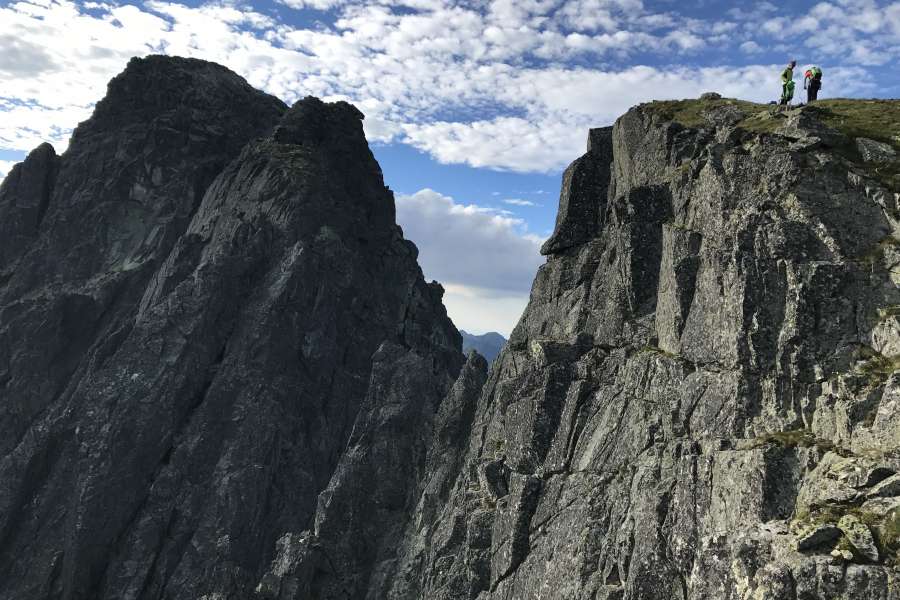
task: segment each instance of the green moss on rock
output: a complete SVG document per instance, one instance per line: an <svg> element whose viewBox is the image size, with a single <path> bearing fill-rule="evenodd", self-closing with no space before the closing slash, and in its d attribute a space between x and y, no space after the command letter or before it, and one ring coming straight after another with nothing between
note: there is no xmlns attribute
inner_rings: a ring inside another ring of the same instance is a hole
<svg viewBox="0 0 900 600"><path fill-rule="evenodd" d="M807 448L815 447L825 451L832 451L844 456L844 451L829 440L817 437L813 432L808 429L799 429L795 430L765 433L751 441L750 448L752 449L761 448L770 445L774 445L786 448L794 448L798 447Z"/></svg>

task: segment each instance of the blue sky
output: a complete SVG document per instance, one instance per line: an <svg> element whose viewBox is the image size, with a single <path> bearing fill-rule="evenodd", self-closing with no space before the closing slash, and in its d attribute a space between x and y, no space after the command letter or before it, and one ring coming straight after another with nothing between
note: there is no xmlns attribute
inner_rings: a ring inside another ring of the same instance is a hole
<svg viewBox="0 0 900 600"><path fill-rule="evenodd" d="M425 276L441 281L447 289L445 301L456 325L477 333L492 329L508 334L525 304L534 272L542 261L536 250L553 227L561 170L582 152L588 128L608 124L634 104L653 99L696 97L705 90L762 102L777 98L779 70L788 59L824 67L823 96L897 97L900 90L900 1L832 0L821 2L760 2L599 0L285 0L266 2L184 2L155 0L128 2L32 0L0 3L0 176L43 140L64 151L71 128L88 116L108 82L133 55L165 53L204 58L227 65L258 87L291 102L308 94L354 102L366 115L366 134L397 198L398 218L408 237L417 243Z"/></svg>

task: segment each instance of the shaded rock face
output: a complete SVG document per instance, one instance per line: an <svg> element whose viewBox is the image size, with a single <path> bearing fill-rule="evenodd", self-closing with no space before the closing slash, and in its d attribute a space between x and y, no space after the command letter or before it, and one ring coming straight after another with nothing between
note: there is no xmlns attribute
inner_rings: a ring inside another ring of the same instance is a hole
<svg viewBox="0 0 900 600"><path fill-rule="evenodd" d="M9 174L0 194L0 598L249 598L264 592L263 579L281 550L313 528L335 546L354 535L366 542L340 558L343 577L366 584L386 527L402 528L409 513L401 490L414 490L439 411L465 361L459 336L441 304L442 288L424 281L413 246L395 224L393 198L364 139L360 113L348 104L305 99L289 109L217 64L151 56L133 60L113 82L92 118L77 128L68 151L58 158L49 146L41 146ZM320 573L323 561L303 558L306 589L330 589ZM474 357L467 376L477 388L487 367ZM378 521L372 521L371 502L379 506Z"/></svg>

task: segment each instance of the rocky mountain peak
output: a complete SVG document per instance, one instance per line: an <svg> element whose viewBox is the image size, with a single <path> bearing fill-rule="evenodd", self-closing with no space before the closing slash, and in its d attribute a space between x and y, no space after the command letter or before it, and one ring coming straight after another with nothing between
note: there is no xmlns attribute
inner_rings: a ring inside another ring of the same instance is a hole
<svg viewBox="0 0 900 600"><path fill-rule="evenodd" d="M486 599L559 598L609 599L814 598L892 598L897 576L899 497L894 479L900 471L900 415L896 398L900 360L896 264L900 200L895 153L900 143L900 103L893 101L830 101L786 111L719 97L649 104L634 107L610 128L590 131L588 151L564 173L556 230L542 250L549 260L538 270L527 309L489 375L453 476L434 469L433 486L452 490L435 500L425 492L404 538L404 552L388 598Z"/></svg>
<svg viewBox="0 0 900 600"><path fill-rule="evenodd" d="M319 496L341 472L376 475L366 464L348 463L347 446L398 408L404 408L411 454L384 456L403 484L424 461L430 422L462 367L461 340L441 304L439 287L424 282L414 247L395 224L393 198L363 137L360 113L347 104L305 99L289 110L222 67L200 61L152 56L132 61L59 159L49 147L39 149L12 172L0 191L0 221L5 229L0 295L0 598L252 597L284 535L306 532L315 518ZM363 573L372 565L363 557L354 562Z"/></svg>
<svg viewBox="0 0 900 600"><path fill-rule="evenodd" d="M241 76L218 64L197 59L155 55L131 58L124 71L109 81L105 97L97 103L92 119L75 130L73 140L97 130L122 128L129 123L145 124L164 117L175 128L199 121L215 121L217 113L225 119L231 114L239 114L250 124L270 119L273 113L283 112L286 107L280 100L252 88Z"/></svg>
<svg viewBox="0 0 900 600"><path fill-rule="evenodd" d="M630 110L611 127L590 130L587 151L564 174L559 215L525 313L491 368L476 352L463 357L460 336L441 305L442 287L424 281L413 246L394 222L394 204L352 106L306 98L289 109L220 67L197 61L153 57L132 61L60 158L47 146L34 151L0 186L0 542L0 598L32 599L515 600L546 598L589 600L896 599L900 545L900 298L897 269L900 259L900 102L835 100L787 111L710 95L698 100L647 103Z"/></svg>

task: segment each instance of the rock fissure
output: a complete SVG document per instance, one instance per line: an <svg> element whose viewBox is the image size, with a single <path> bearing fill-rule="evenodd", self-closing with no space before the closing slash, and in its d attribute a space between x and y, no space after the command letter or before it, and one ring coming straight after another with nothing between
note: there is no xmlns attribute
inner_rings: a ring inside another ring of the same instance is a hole
<svg viewBox="0 0 900 600"><path fill-rule="evenodd" d="M590 130L587 151L564 172L559 214L525 312L495 364L461 354L461 338L442 306L443 289L423 279L415 248L396 226L394 202L362 133L361 113L348 104L307 98L288 108L218 65L187 59L148 57L130 62L61 157L44 145L11 171L0 194L0 440L0 598L79 600L172 598L298 600L669 600L824 598L895 600L899 546L900 332L896 198L892 176L900 117L895 101L829 101L781 112L716 96L635 106L611 127Z"/></svg>

